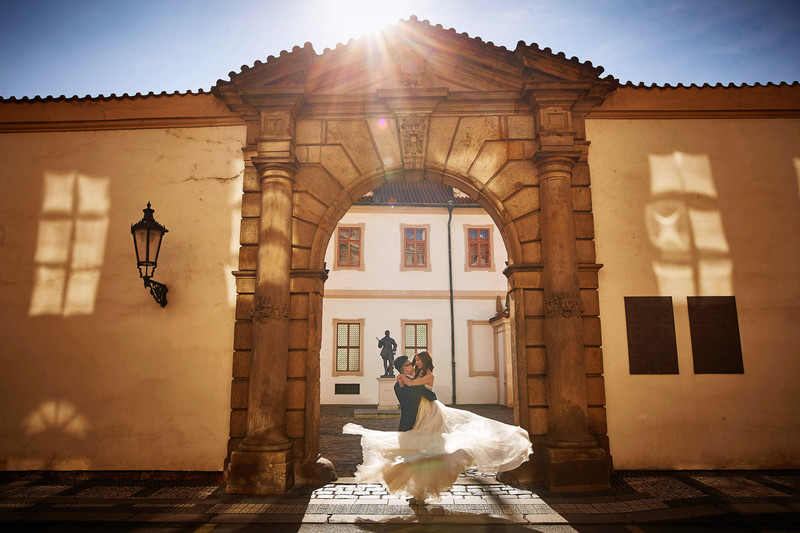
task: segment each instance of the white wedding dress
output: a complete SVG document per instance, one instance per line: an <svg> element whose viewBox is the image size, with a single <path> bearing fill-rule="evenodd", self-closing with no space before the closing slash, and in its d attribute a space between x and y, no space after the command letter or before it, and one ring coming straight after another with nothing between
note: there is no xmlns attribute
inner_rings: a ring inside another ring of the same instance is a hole
<svg viewBox="0 0 800 533"><path fill-rule="evenodd" d="M472 465L482 472L499 472L511 470L527 461L532 449L527 430L482 417L471 412L446 406L440 402L421 399L414 428L405 432L371 430L352 423L343 426L343 434L360 434L364 460L354 473L358 483L383 483L391 494L401 497L413 497L419 500L437 496L450 488L461 472Z"/></svg>

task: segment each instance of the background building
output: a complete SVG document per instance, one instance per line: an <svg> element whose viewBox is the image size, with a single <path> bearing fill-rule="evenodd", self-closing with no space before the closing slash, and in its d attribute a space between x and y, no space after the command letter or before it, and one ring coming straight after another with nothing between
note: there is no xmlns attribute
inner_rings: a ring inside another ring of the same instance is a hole
<svg viewBox="0 0 800 533"><path fill-rule="evenodd" d="M382 338L388 328L398 345L397 356L426 349L433 355L436 368L436 391L442 402L452 403L453 360L456 374L456 404L505 403L514 397L507 394L506 355L501 318L493 326L489 321L498 314L497 299L504 306L508 282L503 274L507 257L501 238L488 214L461 192L435 182L398 182L382 186L355 204L342 219L328 247L326 260L330 273L326 282L321 355L321 403L378 404L377 377L383 374L383 365L375 337ZM454 321L451 333L449 260L452 265ZM449 224L448 200L454 202L453 214ZM355 348L346 332L359 337ZM455 352L451 351L451 338L455 338ZM451 244L448 248L448 230Z"/></svg>

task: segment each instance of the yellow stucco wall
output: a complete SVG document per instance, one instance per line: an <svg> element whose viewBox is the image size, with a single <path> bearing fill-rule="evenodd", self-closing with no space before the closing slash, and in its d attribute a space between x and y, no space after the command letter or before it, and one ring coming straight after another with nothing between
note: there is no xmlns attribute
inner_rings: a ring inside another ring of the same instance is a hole
<svg viewBox="0 0 800 533"><path fill-rule="evenodd" d="M0 469L9 470L221 470L228 436L234 295L232 271L236 269L241 198L243 126L207 128L0 134L0 380ZM147 201L152 202L156 219L167 227L155 279L169 286L168 305L163 310L144 287L137 271L129 225L139 220Z"/></svg>
<svg viewBox="0 0 800 533"><path fill-rule="evenodd" d="M800 463L800 396L797 378L800 373L800 229L800 119L614 120L587 120L598 263L603 264L599 281L609 438L616 468L796 468ZM686 296L732 296L736 298L744 367L744 374L694 374ZM679 362L679 375L633 375L629 373L624 300L626 296L672 296ZM663 201L673 202L669 209L687 214L673 232L663 233L656 219ZM678 248L689 246L683 264Z"/></svg>

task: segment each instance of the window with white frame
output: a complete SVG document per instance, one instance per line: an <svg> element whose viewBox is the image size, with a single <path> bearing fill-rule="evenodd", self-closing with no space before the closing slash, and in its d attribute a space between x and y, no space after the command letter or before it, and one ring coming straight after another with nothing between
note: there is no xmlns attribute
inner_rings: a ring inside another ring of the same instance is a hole
<svg viewBox="0 0 800 533"><path fill-rule="evenodd" d="M492 242L493 228L490 226L464 226L465 232L465 240L466 258L465 271L471 271L475 270L494 271L494 266L492 248Z"/></svg>
<svg viewBox="0 0 800 533"><path fill-rule="evenodd" d="M364 242L364 224L348 224L339 226L336 233L336 248L334 262L334 270L364 270L363 244Z"/></svg>
<svg viewBox="0 0 800 533"><path fill-rule="evenodd" d="M408 270L430 270L429 243L430 225L410 226L412 225L401 225L402 239L402 250L401 271Z"/></svg>

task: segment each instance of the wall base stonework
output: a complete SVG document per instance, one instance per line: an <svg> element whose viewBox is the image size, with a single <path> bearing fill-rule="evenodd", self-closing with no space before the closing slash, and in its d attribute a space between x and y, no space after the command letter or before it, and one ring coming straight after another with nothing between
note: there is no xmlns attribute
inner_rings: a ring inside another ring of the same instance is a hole
<svg viewBox="0 0 800 533"><path fill-rule="evenodd" d="M245 494L272 495L285 494L295 483L293 455L292 449L273 451L245 451L237 450L232 453L226 476L227 487L226 492L230 494Z"/></svg>
<svg viewBox="0 0 800 533"><path fill-rule="evenodd" d="M606 490L610 489L611 463L610 458L601 447L577 448L556 448L543 445L542 480L550 491L560 493L588 492Z"/></svg>

